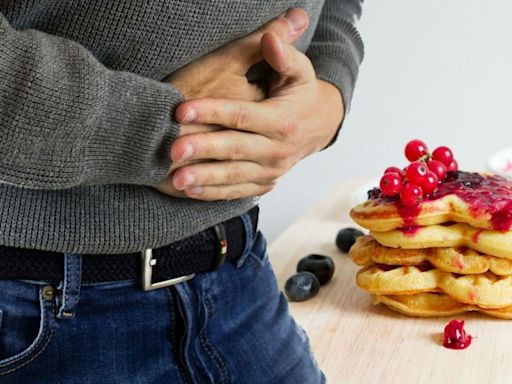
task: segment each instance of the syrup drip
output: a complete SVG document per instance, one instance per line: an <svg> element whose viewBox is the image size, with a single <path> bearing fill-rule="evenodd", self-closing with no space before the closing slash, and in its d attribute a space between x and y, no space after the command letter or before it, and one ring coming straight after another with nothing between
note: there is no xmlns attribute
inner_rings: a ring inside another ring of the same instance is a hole
<svg viewBox="0 0 512 384"><path fill-rule="evenodd" d="M412 226L405 227L400 229L401 232L407 237L413 237L418 233L421 228L421 227L416 225L412 225Z"/></svg>

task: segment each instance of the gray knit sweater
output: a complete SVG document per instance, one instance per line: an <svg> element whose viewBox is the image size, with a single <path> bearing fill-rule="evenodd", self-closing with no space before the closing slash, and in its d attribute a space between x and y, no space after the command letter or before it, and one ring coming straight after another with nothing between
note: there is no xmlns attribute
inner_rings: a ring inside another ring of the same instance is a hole
<svg viewBox="0 0 512 384"><path fill-rule="evenodd" d="M86 253L123 253L161 246L183 238L243 212L255 205L256 199L208 202L173 198L158 192L154 187L164 179L170 167L169 148L181 129L173 118L175 107L184 99L176 87L160 81L179 68L230 41L248 34L293 6L303 7L310 17L310 28L295 46L310 56L319 77L338 86L348 108L363 53L363 45L354 25L361 12L361 0L273 0L87 0L2 0L0 8L0 244L27 248Z"/></svg>

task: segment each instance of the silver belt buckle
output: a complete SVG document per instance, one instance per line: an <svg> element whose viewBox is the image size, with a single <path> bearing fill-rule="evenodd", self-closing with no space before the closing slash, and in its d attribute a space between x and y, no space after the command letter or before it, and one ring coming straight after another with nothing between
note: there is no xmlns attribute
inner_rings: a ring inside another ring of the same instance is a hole
<svg viewBox="0 0 512 384"><path fill-rule="evenodd" d="M181 283L191 279L196 275L194 274L186 275L162 281L156 283L152 283L152 268L156 265L157 261L154 257L153 259L152 249L147 249L142 252L142 286L144 291L147 291L165 287Z"/></svg>

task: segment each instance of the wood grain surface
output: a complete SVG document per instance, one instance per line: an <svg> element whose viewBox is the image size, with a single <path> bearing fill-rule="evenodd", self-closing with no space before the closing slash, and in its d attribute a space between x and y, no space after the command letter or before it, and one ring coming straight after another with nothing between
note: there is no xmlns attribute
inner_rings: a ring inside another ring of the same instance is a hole
<svg viewBox="0 0 512 384"><path fill-rule="evenodd" d="M282 289L287 278L293 274L300 258L313 252L332 256L336 265L336 271L332 281L321 288L320 293L313 299L300 303L290 303L290 309L295 319L308 333L313 351L329 383L339 384L344 383L423 383L428 384L451 383L512 383L512 321L495 319L474 313L452 317L423 319L403 316L382 306L373 306L368 294L357 287L355 283L356 267L346 255L337 250L334 241L338 230L346 226L355 226L349 219L349 198L364 182L350 181L339 185L294 223L277 239L269 247L270 258ZM453 318L465 319L467 332L475 337L471 346L465 350L450 350L443 347L441 342L442 332L446 323Z"/></svg>

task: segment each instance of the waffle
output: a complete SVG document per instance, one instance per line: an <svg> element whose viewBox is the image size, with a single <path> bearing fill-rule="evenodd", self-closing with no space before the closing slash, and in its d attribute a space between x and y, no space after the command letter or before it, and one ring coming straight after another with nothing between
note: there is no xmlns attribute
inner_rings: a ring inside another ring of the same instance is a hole
<svg viewBox="0 0 512 384"><path fill-rule="evenodd" d="M476 229L466 224L457 223L449 225L433 225L426 227L420 227L412 234L399 230L395 230L387 232L370 232L371 236L384 246L393 248L418 249L437 247L467 247L485 254L508 259L512 259L512 231L504 232L489 230Z"/></svg>
<svg viewBox="0 0 512 384"><path fill-rule="evenodd" d="M418 293L413 295L372 295L373 303L377 305L381 303L392 309L404 314L411 316L424 317L447 316L452 316L461 314L465 312L474 311L478 311L491 316L504 319L512 319L512 306L496 309L487 309L472 305L460 303L446 295L441 293Z"/></svg>
<svg viewBox="0 0 512 384"><path fill-rule="evenodd" d="M480 274L490 271L497 275L504 276L508 276L512 275L512 260L505 259L481 254L469 248L431 248L413 249L391 248L383 246L370 236L360 236L350 250L348 255L356 265L363 266L378 264L401 266L406 266L431 265L441 271L462 274Z"/></svg>
<svg viewBox="0 0 512 384"><path fill-rule="evenodd" d="M424 292L442 292L461 303L476 305L485 308L500 308L512 306L512 276L498 276L490 272L474 275L460 275L441 271L437 269L429 269L413 266L405 266L389 269L389 267L378 265L371 265L361 269L356 276L356 282L362 288L374 294L395 295L409 295Z"/></svg>
<svg viewBox="0 0 512 384"><path fill-rule="evenodd" d="M416 209L408 209L402 206L397 199L387 198L377 190L370 192L370 199L363 203L358 205L351 210L351 216L359 225L372 231L385 232L414 225L419 226L427 226L451 222L465 223L475 228L492 229L503 231L511 229L512 223L512 182L498 176L474 173L460 172L453 174L439 186L438 191L428 198Z"/></svg>
<svg viewBox="0 0 512 384"><path fill-rule="evenodd" d="M408 266L398 267L387 270L382 265L372 265L363 268L357 273L356 280L358 286L372 293L381 294L399 294L404 295L422 292L434 292L438 291L439 271L435 269L425 270L415 266Z"/></svg>
<svg viewBox="0 0 512 384"><path fill-rule="evenodd" d="M475 217L471 214L471 207L456 195L449 195L437 200L423 202L421 207L414 220L414 224L420 226L426 226L451 222L457 222L466 223L476 228L489 229L493 229L490 215L482 214ZM408 226L410 225L399 212L399 206L393 202L383 202L371 199L358 205L351 210L350 215L354 221L363 227L372 231L385 232Z"/></svg>
<svg viewBox="0 0 512 384"><path fill-rule="evenodd" d="M449 173L431 194L425 196L422 203L413 207L405 206L398 196L388 197L376 188L369 192L369 199L351 210L351 216L359 225L370 230L370 235L358 238L349 253L354 263L362 267L355 280L359 286L371 293L375 303L382 303L402 313L417 316L448 316L475 310L499 318L512 319L512 182L499 176L458 171Z"/></svg>

